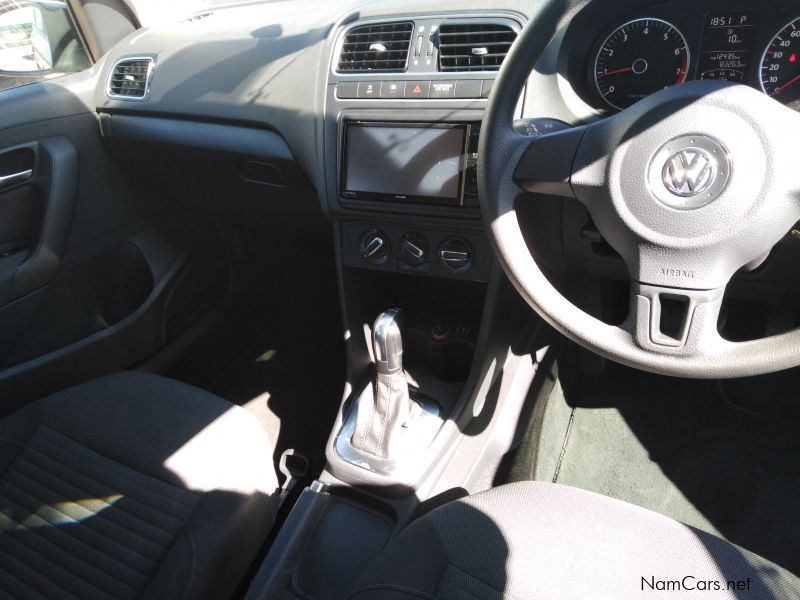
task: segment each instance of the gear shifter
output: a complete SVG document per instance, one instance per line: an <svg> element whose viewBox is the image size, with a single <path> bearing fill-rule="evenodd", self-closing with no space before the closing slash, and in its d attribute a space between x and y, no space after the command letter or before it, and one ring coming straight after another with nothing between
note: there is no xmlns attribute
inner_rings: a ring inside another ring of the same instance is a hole
<svg viewBox="0 0 800 600"><path fill-rule="evenodd" d="M375 381L358 400L356 423L351 440L351 445L358 450L384 459L393 458L397 454L396 449L400 430L408 419L411 411L411 403L408 386L402 363L403 347L399 321L401 310L391 309L380 314L374 323L372 340L376 371Z"/></svg>

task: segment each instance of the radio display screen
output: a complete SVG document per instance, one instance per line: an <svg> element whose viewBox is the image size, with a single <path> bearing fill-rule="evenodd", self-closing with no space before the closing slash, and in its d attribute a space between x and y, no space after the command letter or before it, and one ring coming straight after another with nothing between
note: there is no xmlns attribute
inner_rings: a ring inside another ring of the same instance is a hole
<svg viewBox="0 0 800 600"><path fill-rule="evenodd" d="M425 124L346 122L344 132L342 191L344 198L457 205L462 204L464 167L466 159L466 145L469 126L465 124Z"/></svg>

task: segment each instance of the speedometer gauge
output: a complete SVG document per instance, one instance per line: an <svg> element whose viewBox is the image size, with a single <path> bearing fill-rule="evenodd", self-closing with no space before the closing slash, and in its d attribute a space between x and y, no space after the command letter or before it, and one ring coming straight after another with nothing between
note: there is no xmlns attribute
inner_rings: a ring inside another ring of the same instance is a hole
<svg viewBox="0 0 800 600"><path fill-rule="evenodd" d="M780 31L773 39L766 50L761 65L761 85L764 92L783 103L789 105L800 105L800 17Z"/></svg>
<svg viewBox="0 0 800 600"><path fill-rule="evenodd" d="M624 109L641 99L661 89L686 81L689 64L689 50L684 36L676 27L665 21L657 19L637 19L623 25L610 34L602 44L595 61L594 80L600 94L612 108Z"/></svg>

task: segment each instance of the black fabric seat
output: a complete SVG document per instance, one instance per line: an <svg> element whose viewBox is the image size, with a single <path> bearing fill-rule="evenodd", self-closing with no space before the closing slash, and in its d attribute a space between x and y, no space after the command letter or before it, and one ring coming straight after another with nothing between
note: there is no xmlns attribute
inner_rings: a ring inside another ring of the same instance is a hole
<svg viewBox="0 0 800 600"><path fill-rule="evenodd" d="M41 400L0 421L0 597L31 598L224 598L232 594L269 532L275 518L277 481L271 462L273 447L255 418L242 409L198 389L153 375L125 373L99 379Z"/></svg>
<svg viewBox="0 0 800 600"><path fill-rule="evenodd" d="M644 509L594 493L553 484L528 482L500 487L476 496L450 503L415 521L387 546L356 585L350 597L356 600L426 598L499 598L581 600L662 597L784 599L800 597L800 580L785 570L723 540ZM728 580L741 587L728 591Z"/></svg>

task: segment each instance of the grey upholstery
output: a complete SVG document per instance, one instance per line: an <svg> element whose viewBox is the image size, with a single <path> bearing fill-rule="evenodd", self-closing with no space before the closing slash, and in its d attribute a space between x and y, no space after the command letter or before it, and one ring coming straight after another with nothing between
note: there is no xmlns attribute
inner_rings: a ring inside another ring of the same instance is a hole
<svg viewBox="0 0 800 600"><path fill-rule="evenodd" d="M273 448L257 421L247 412L200 390L152 375L124 373L90 382L37 402L0 421L0 597L117 598L225 598L233 592L274 523L276 478L271 463Z"/></svg>
<svg viewBox="0 0 800 600"><path fill-rule="evenodd" d="M706 580L723 588L709 593L713 598L785 599L800 597L800 581L790 573L720 539L644 509L594 493L553 484L528 482L500 487L466 499L450 503L415 521L387 546L356 585L350 597L356 600L426 598L508 598L576 600L663 597L706 597L706 592L676 588L679 584L697 588ZM726 591L728 580L742 581L747 590Z"/></svg>

